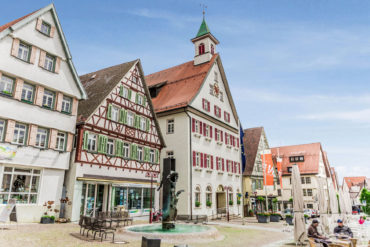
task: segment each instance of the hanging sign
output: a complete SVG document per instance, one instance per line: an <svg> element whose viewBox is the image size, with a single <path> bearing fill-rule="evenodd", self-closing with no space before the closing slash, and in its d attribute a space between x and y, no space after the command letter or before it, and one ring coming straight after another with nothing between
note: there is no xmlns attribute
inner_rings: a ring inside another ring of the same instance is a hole
<svg viewBox="0 0 370 247"><path fill-rule="evenodd" d="M283 188L282 179L282 160L281 158L277 158L277 169L280 183L281 190Z"/></svg>
<svg viewBox="0 0 370 247"><path fill-rule="evenodd" d="M263 169L264 182L263 184L267 186L273 186L274 184L274 170L272 158L271 150L265 150L261 153L261 157Z"/></svg>

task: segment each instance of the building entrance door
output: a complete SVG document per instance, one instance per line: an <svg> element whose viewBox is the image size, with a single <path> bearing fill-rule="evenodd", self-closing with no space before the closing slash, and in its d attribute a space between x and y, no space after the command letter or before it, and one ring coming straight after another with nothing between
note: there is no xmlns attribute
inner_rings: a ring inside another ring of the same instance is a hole
<svg viewBox="0 0 370 247"><path fill-rule="evenodd" d="M216 203L217 209L221 209L226 208L226 197L225 192L220 192L216 193L216 201L217 199Z"/></svg>

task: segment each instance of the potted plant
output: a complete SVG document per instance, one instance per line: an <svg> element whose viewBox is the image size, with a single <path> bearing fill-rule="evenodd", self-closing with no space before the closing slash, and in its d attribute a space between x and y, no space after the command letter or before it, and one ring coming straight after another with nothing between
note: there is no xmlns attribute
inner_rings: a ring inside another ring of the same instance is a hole
<svg viewBox="0 0 370 247"><path fill-rule="evenodd" d="M270 215L270 222L279 222L281 217L282 216L278 213L273 213L271 214Z"/></svg>
<svg viewBox="0 0 370 247"><path fill-rule="evenodd" d="M265 198L261 196L258 196L256 199L258 203L260 210L261 214L263 210L263 205L265 201Z"/></svg>
<svg viewBox="0 0 370 247"><path fill-rule="evenodd" d="M286 217L286 223L290 224L288 225L293 225L293 216L289 214L287 214Z"/></svg>
<svg viewBox="0 0 370 247"><path fill-rule="evenodd" d="M258 224L259 223L269 223L270 221L270 214L268 213L257 213Z"/></svg>
<svg viewBox="0 0 370 247"><path fill-rule="evenodd" d="M304 215L305 222L307 225L307 220L309 217L309 215L305 214Z"/></svg>
<svg viewBox="0 0 370 247"><path fill-rule="evenodd" d="M41 218L40 223L43 224L53 224L55 221L55 216L43 215Z"/></svg>
<svg viewBox="0 0 370 247"><path fill-rule="evenodd" d="M59 212L59 210L55 209L55 206L54 201L46 201L43 206L45 209L44 215L41 217L40 222L42 224L53 224L55 221L55 213Z"/></svg>
<svg viewBox="0 0 370 247"><path fill-rule="evenodd" d="M254 215L254 213L252 209L250 209L249 212L248 212L250 217L253 217Z"/></svg>
<svg viewBox="0 0 370 247"><path fill-rule="evenodd" d="M231 200L229 200L229 205L232 206L233 205L233 201Z"/></svg>
<svg viewBox="0 0 370 247"><path fill-rule="evenodd" d="M198 207L196 208L200 207L201 203L199 201L195 201L195 207Z"/></svg>
<svg viewBox="0 0 370 247"><path fill-rule="evenodd" d="M240 205L241 204L241 200L239 198L237 201L237 205Z"/></svg>
<svg viewBox="0 0 370 247"><path fill-rule="evenodd" d="M212 206L212 202L210 201L206 201L206 205L207 207L211 207Z"/></svg>

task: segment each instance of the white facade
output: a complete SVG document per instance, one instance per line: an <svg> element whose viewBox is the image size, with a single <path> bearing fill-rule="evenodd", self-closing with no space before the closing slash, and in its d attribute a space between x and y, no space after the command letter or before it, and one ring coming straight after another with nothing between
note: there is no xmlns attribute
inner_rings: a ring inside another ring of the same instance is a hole
<svg viewBox="0 0 370 247"><path fill-rule="evenodd" d="M53 5L49 5L13 25L0 33L0 136L0 146L2 150L0 157L0 209L12 198L17 199L17 207L18 221L25 222L38 222L45 211L43 204L48 201L54 201L58 209L62 193L64 174L69 166L70 155L75 127L78 100L85 97L85 93L76 77L67 47ZM49 26L49 34L41 33L40 24ZM53 60L48 68L45 62L46 55ZM6 82L11 82L12 86L5 87ZM28 57L23 50L24 46L28 51Z"/></svg>

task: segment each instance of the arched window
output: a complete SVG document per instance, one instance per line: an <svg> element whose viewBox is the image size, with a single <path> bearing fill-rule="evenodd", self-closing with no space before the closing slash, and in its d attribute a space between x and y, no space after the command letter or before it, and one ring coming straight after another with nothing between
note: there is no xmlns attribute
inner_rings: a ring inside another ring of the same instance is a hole
<svg viewBox="0 0 370 247"><path fill-rule="evenodd" d="M206 205L207 207L211 207L212 205L212 189L210 185L206 187Z"/></svg>
<svg viewBox="0 0 370 247"><path fill-rule="evenodd" d="M213 56L214 52L214 46L215 45L211 44L211 53Z"/></svg>
<svg viewBox="0 0 370 247"><path fill-rule="evenodd" d="M229 190L229 205L233 205L234 201L234 195L232 187L230 185Z"/></svg>
<svg viewBox="0 0 370 247"><path fill-rule="evenodd" d="M201 198L200 195L201 189L200 191L200 186L197 186L195 189L195 205L196 207L200 207Z"/></svg>
<svg viewBox="0 0 370 247"><path fill-rule="evenodd" d="M205 47L204 43L201 43L199 46L199 55L201 55L205 53Z"/></svg>

